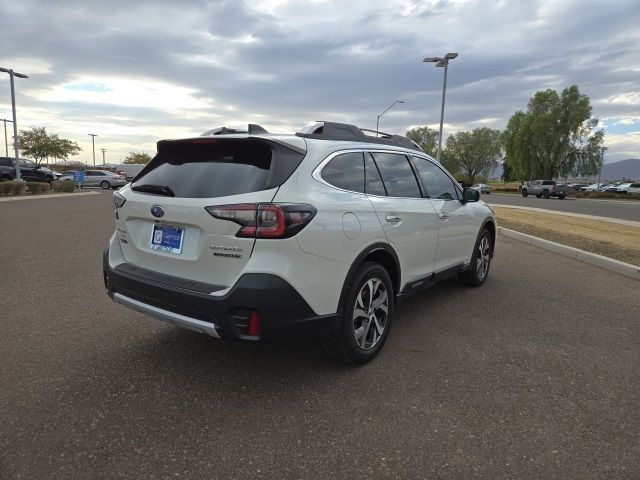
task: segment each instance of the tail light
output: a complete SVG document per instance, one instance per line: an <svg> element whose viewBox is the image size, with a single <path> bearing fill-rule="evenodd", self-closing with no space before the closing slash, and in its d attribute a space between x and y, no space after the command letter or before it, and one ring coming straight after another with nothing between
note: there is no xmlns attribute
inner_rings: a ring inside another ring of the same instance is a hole
<svg viewBox="0 0 640 480"><path fill-rule="evenodd" d="M258 204L240 204L204 207L215 218L236 222L241 227L236 234L237 237L274 239L287 238L295 235L307 225L315 215L317 211L313 206L306 204L262 203Z"/></svg>

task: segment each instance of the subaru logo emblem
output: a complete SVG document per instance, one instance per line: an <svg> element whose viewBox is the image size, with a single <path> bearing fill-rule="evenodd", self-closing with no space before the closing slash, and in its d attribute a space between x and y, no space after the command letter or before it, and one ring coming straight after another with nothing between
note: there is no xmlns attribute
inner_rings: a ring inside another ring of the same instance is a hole
<svg viewBox="0 0 640 480"><path fill-rule="evenodd" d="M153 205L150 210L153 216L159 218L163 216L165 212L163 208L162 207L158 205Z"/></svg>

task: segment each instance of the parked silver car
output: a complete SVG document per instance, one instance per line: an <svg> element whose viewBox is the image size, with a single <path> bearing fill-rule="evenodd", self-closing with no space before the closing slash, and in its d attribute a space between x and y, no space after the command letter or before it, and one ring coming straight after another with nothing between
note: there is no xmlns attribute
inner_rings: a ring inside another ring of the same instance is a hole
<svg viewBox="0 0 640 480"><path fill-rule="evenodd" d="M126 185L128 183L124 176L103 170L86 170L84 173L84 179L82 183L82 187L100 187L105 190L112 189Z"/></svg>

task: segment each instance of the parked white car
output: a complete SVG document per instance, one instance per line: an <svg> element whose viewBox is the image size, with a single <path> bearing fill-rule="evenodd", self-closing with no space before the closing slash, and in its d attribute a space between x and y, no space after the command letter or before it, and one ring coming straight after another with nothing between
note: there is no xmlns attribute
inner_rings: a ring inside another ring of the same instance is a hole
<svg viewBox="0 0 640 480"><path fill-rule="evenodd" d="M478 184L474 184L471 188L475 189L485 194L490 194L491 192L491 188L489 185L481 183L476 183Z"/></svg>
<svg viewBox="0 0 640 480"><path fill-rule="evenodd" d="M599 190L601 188L606 186L606 184L600 183L595 183L583 188L581 188L581 191L590 192L595 192Z"/></svg>
<svg viewBox="0 0 640 480"><path fill-rule="evenodd" d="M218 129L196 138L158 142L158 154L138 178L114 194L116 228L103 258L105 290L114 301L163 320L216 337L255 341L287 336L323 336L329 352L347 363L363 363L375 357L388 336L397 302L443 278L457 275L467 285L480 286L487 280L496 238L496 221L490 208L481 200L478 190L460 187L453 177L409 139L395 135L369 136L353 125L317 121L294 135L275 135L254 124L245 131Z"/></svg>
<svg viewBox="0 0 640 480"><path fill-rule="evenodd" d="M130 181L146 166L143 164L118 164L111 168L118 172L123 172L127 180Z"/></svg>
<svg viewBox="0 0 640 480"><path fill-rule="evenodd" d="M622 183L618 185L607 190L608 191L615 193L627 194L629 187L633 184L630 182L626 182L628 183Z"/></svg>
<svg viewBox="0 0 640 480"><path fill-rule="evenodd" d="M632 195L640 195L640 182L635 182L637 183L632 183L627 190L627 194Z"/></svg>

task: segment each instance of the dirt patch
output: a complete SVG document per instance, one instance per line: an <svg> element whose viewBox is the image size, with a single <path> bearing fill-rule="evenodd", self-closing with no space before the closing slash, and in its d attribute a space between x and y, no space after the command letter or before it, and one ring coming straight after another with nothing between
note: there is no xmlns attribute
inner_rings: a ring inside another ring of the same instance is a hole
<svg viewBox="0 0 640 480"><path fill-rule="evenodd" d="M594 220L508 208L495 207L494 209L500 226L601 255L616 259L631 264L640 266L640 228Z"/></svg>

